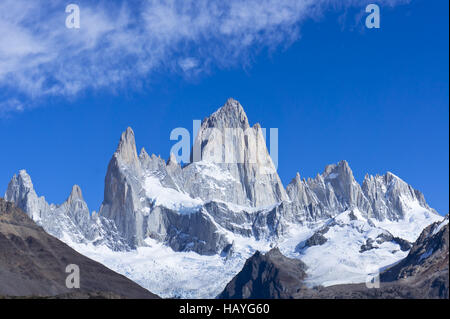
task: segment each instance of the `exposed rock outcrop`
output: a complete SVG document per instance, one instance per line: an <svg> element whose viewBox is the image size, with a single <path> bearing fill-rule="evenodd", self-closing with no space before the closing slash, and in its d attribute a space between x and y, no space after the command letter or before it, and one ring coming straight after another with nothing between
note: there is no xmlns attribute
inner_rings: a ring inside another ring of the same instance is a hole
<svg viewBox="0 0 450 319"><path fill-rule="evenodd" d="M240 103L233 99L229 99L225 104L209 117L203 120L200 130L195 140L193 152L193 163L184 169L185 181L184 188L193 196L198 196L205 200L218 200L241 205L256 207L263 207L273 205L288 198L271 158L268 152L262 130L259 124L250 127L247 117ZM200 172L203 163L209 163L214 166L215 174L206 174L194 175L200 164Z"/></svg>
<svg viewBox="0 0 450 319"><path fill-rule="evenodd" d="M15 175L9 183L5 196L5 200L15 203L16 206L24 211L31 219L44 228L46 232L60 239L74 243L86 243L91 242L97 245L104 244L114 250L128 250L130 247L119 233L114 222L110 220L100 216L96 213L90 214L89 209L83 198L81 189L78 185L74 185L70 194L66 201L60 205L48 204L44 197L38 197L34 189L31 178L25 170L21 170L18 175Z"/></svg>
<svg viewBox="0 0 450 319"><path fill-rule="evenodd" d="M407 257L381 274L380 278L384 282L400 281L404 284L413 286L421 289L427 295L434 297L445 298L449 298L449 235L448 214L444 221L435 223L425 228L417 240L413 245Z"/></svg>
<svg viewBox="0 0 450 319"><path fill-rule="evenodd" d="M266 254L262 254L258 251L246 262L241 272L235 276L218 297L226 299L270 299L289 298L300 290L305 287L302 282L306 275L305 273L306 267L304 263L297 259L288 258L282 255L278 248L274 248Z"/></svg>

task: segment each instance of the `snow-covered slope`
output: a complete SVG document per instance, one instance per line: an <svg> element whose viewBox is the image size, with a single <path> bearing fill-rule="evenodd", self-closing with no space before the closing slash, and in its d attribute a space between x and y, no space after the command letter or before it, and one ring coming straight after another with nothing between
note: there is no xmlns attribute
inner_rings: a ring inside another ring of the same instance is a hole
<svg viewBox="0 0 450 319"><path fill-rule="evenodd" d="M82 254L107 266L117 272L124 275L147 289L151 288L158 291L158 295L164 298L213 298L219 294L230 280L240 271L246 260L257 249L265 250L266 246L261 243L253 241L244 244L242 240L235 248L236 252L229 258L223 255L215 255L209 256L201 255L192 251L182 252L175 252L169 247L156 240L148 238L146 242L147 246L138 248L132 251L116 252L104 246L99 246L80 244L71 244L73 248Z"/></svg>
<svg viewBox="0 0 450 319"><path fill-rule="evenodd" d="M264 253L277 245L286 256L302 259L308 267L307 284L320 285L365 281L368 274L394 263L406 256L409 246L426 226L443 218L426 204L423 195L391 172L381 176L366 176L362 186L356 181L348 163L344 161L327 166L322 174L302 181L298 173L285 190L268 153L259 125L251 126L240 103L230 98L225 105L203 121L196 142L198 153L193 155L194 162L181 168L172 154L167 162L155 155L149 155L143 148L138 156L133 129L129 128L122 134L118 146L109 163L105 183L104 201L98 213L90 214L79 187L74 187L67 201L60 205L49 205L43 197L38 197L29 176L24 170L12 179L5 196L7 200L13 201L48 232L64 241L80 252L125 275L162 297L214 297L242 267L245 262L257 249ZM230 137L227 128L244 130L245 134ZM238 161L229 161L228 154L233 154Z"/></svg>
<svg viewBox="0 0 450 319"><path fill-rule="evenodd" d="M351 211L346 211L329 220L316 230L313 235L306 240L302 241L295 247L282 247L284 252L287 256L299 258L308 265L306 283L312 286L317 285L328 286L343 283L352 283L365 282L369 274L376 272L381 268L391 264L405 257L410 246L406 242L396 238L384 229L374 226L371 220L364 218L357 208Z"/></svg>

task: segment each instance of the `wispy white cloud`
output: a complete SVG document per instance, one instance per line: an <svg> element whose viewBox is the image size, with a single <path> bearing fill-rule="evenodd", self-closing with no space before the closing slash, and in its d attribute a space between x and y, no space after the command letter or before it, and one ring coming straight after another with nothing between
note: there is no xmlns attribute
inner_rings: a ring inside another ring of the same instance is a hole
<svg viewBox="0 0 450 319"><path fill-rule="evenodd" d="M343 0L231 0L226 1L204 0L145 0L129 2L125 1L79 1L81 13L81 29L69 29L65 28L65 2L58 0L1 0L0 5L0 88L8 92L7 100L0 104L0 112L21 110L32 104L22 99L30 100L51 95L74 96L87 89L114 88L145 82L154 75L154 71L161 70L186 74L198 74L214 67L223 68L247 63L254 53L266 48L274 50L280 46L288 46L298 39L303 21L320 16L325 10L360 7L362 11L369 1ZM391 6L407 0L383 0L376 3Z"/></svg>
<svg viewBox="0 0 450 319"><path fill-rule="evenodd" d="M11 98L4 101L0 101L0 116L6 114L10 112L20 112L24 111L25 107L25 106L22 102L15 98Z"/></svg>
<svg viewBox="0 0 450 319"><path fill-rule="evenodd" d="M198 63L197 59L191 57L187 57L187 58L180 59L179 64L181 68L184 72L187 72L198 67Z"/></svg>

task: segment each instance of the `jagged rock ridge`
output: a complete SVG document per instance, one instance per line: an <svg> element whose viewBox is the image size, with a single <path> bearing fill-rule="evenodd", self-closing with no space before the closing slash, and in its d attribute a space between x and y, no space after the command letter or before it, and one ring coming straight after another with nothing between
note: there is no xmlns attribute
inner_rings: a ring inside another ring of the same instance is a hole
<svg viewBox="0 0 450 319"><path fill-rule="evenodd" d="M74 188L68 200L61 205L49 205L44 198L36 195L30 178L26 172L22 171L12 179L5 196L7 200L13 201L49 232L59 238L68 235L73 242L93 242L97 244L105 244L116 250L130 249L145 245L145 238L154 238L167 243L176 250L193 250L202 254L212 254L219 253L232 242L226 237L227 233L258 238L278 238L286 233L290 225L325 220L347 210L357 208L365 218L396 221L403 219L413 202L428 211L435 213L426 203L422 194L391 173L381 176L366 176L362 187L357 183L347 162L343 161L326 167L323 173L313 178L301 179L299 174L284 188L268 153L259 125L250 126L248 119L240 103L230 98L225 105L203 121L195 142L199 154L193 156L196 161L184 167L180 166L173 155L167 162L154 155L149 155L143 148L138 156L133 129L129 128L122 134L116 150L109 164L105 180L104 200L99 212L91 217L78 186ZM238 130L230 137L229 128ZM234 154L231 161L226 154Z"/></svg>
<svg viewBox="0 0 450 319"><path fill-rule="evenodd" d="M46 232L60 239L76 243L86 243L91 242L97 245L104 244L114 250L126 250L131 249L119 234L115 225L113 222L99 215L95 212L91 215L87 205L83 198L81 189L78 185L74 185L70 194L66 201L60 205L48 204L44 197L38 197L35 191L30 177L25 170L21 170L18 175L14 175L8 186L5 196L5 200L12 202L38 224L44 228Z"/></svg>
<svg viewBox="0 0 450 319"><path fill-rule="evenodd" d="M67 200L61 205L48 204L43 197L38 197L27 173L23 170L11 180L5 196L7 200L14 202L49 233L68 243L102 245L117 251L131 250L148 244L149 239L164 243L177 252L193 251L203 255L222 255L229 259L236 250L235 239L241 238L268 243L267 246L281 242L298 229L311 229L311 236L298 242L291 251L301 258L318 249L333 251L342 240L349 240L348 234L354 235L356 256L366 256L384 248L396 260L405 256L398 251L406 251L424 227L441 218L426 202L422 194L390 172L382 176L366 176L361 186L355 179L348 163L344 161L327 166L322 174L318 174L315 178L301 179L299 174L284 188L269 155L259 124L250 125L246 114L239 102L230 98L227 103L203 121L195 141L192 157L193 162L183 167L177 161L173 153L167 161L142 149L138 155L134 131L130 127L121 135L118 146L109 163L105 178L104 199L99 213L90 214L79 187L75 186Z"/></svg>

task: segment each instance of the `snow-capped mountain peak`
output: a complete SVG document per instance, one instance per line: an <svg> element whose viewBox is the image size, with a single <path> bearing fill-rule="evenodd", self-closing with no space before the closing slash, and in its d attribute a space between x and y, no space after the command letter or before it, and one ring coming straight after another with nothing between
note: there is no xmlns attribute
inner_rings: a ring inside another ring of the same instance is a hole
<svg viewBox="0 0 450 319"><path fill-rule="evenodd" d="M264 252L276 245L289 257L302 259L309 268L309 284L323 284L337 282L360 282L372 266L383 267L404 257L409 243L414 241L425 226L443 219L425 203L424 195L390 172L382 176L366 176L361 186L355 179L348 163L344 161L326 166L323 172L314 178L302 179L299 174L284 188L269 155L260 125L251 126L243 108L237 100L229 99L224 105L203 121L195 141L200 157L184 167L179 166L173 153L167 161L142 149L138 157L134 131L129 127L121 134L118 146L109 163L105 180L104 199L99 211L91 216L78 186L74 186L67 200L61 205L49 205L43 197L38 197L28 174L23 170L10 181L5 199L14 202L47 231L87 255L130 277L161 296L214 297L241 268L246 259L257 250ZM193 289L179 274L179 264L191 272ZM228 129L243 129L237 131L236 135L230 135Z"/></svg>
<svg viewBox="0 0 450 319"><path fill-rule="evenodd" d="M121 164L128 165L133 168L137 168L139 161L136 148L135 137L134 132L129 126L122 134L116 151L115 156L120 160Z"/></svg>
<svg viewBox="0 0 450 319"><path fill-rule="evenodd" d="M35 191L31 178L25 170L21 170L18 175L14 175L8 186L7 190L5 194L5 199L8 201L14 202L17 206L23 210L28 213L29 217L36 221L41 220L43 214L51 208L46 202L44 197L38 197Z"/></svg>
<svg viewBox="0 0 450 319"><path fill-rule="evenodd" d="M79 200L84 201L81 189L78 185L74 185L70 194L69 199L68 197L68 202L73 202L77 200Z"/></svg>
<svg viewBox="0 0 450 319"><path fill-rule="evenodd" d="M245 130L250 127L248 119L246 114L241 104L236 100L230 97L225 104L216 111L209 117L205 118L202 122L202 127L216 128L220 129L225 128L241 128Z"/></svg>

